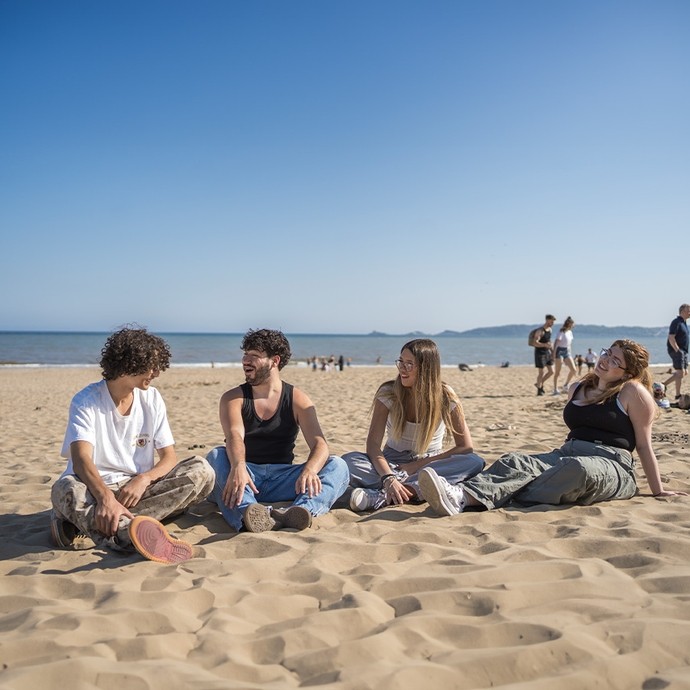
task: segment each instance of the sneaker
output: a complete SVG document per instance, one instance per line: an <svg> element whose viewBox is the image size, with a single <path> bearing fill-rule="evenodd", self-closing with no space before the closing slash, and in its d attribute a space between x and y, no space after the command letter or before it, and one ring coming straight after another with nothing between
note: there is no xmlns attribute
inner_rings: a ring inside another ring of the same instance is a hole
<svg viewBox="0 0 690 690"><path fill-rule="evenodd" d="M252 503L244 510L243 521L246 530L255 533L262 532L271 530L276 524L275 520L271 516L271 512L268 507L258 503Z"/></svg>
<svg viewBox="0 0 690 690"><path fill-rule="evenodd" d="M545 395L545 392L543 387L538 387L537 392L537 396L541 396Z"/></svg>
<svg viewBox="0 0 690 690"><path fill-rule="evenodd" d="M159 521L147 516L136 516L129 525L129 536L136 550L145 558L152 561L169 564L185 561L193 557L193 547L186 542L171 537L163 525Z"/></svg>
<svg viewBox="0 0 690 690"><path fill-rule="evenodd" d="M301 506L292 506L282 509L276 509L257 503L252 503L246 508L243 518L243 522L247 531L255 533L267 531L274 529L291 528L301 531L310 527L312 523L312 515L307 509Z"/></svg>
<svg viewBox="0 0 690 690"><path fill-rule="evenodd" d="M271 516L275 522L278 529L285 528L291 528L300 531L309 528L312 523L312 516L310 512L302 506L292 506L282 509L271 509Z"/></svg>
<svg viewBox="0 0 690 690"><path fill-rule="evenodd" d="M88 536L80 531L75 525L68 521L57 516L56 512L51 510L50 523L51 538L54 544L58 547L64 549L77 549L81 547L88 538Z"/></svg>
<svg viewBox="0 0 690 690"><path fill-rule="evenodd" d="M555 396L560 395L560 390L556 389L552 392L552 396Z"/></svg>
<svg viewBox="0 0 690 690"><path fill-rule="evenodd" d="M386 500L384 491L380 489L375 489L355 488L351 493L349 505L351 510L355 512L360 512L368 510L376 510L382 507L386 504Z"/></svg>
<svg viewBox="0 0 690 690"><path fill-rule="evenodd" d="M464 493L461 487L449 484L444 478L439 476L432 468L427 467L422 469L419 473L419 486L423 497L437 514L450 516L458 514L464 510L466 503Z"/></svg>

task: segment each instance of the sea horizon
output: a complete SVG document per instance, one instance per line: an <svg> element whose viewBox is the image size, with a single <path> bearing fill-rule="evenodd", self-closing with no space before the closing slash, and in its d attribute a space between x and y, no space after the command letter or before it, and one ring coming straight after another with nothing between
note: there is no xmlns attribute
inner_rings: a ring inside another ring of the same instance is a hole
<svg viewBox="0 0 690 690"><path fill-rule="evenodd" d="M348 366L392 365L406 341L418 337L429 337L437 342L444 367L466 364L470 366L533 366L533 349L526 344L530 325L514 325L507 327L497 327L491 334L475 335L471 332L431 334L416 332L401 334L370 333L366 334L286 333L292 348L291 364L307 365L316 357L320 368L321 360L342 357ZM102 347L110 332L106 331L0 331L0 367L93 366L98 364ZM159 333L171 348L173 366L195 366L224 367L239 366L241 362L241 341L244 333L163 332ZM596 353L616 339L629 338L638 341L650 350L650 362L656 366L671 363L666 351L666 329L639 327L593 327L584 325L574 329L573 355L584 355L590 347Z"/></svg>
<svg viewBox="0 0 690 690"><path fill-rule="evenodd" d="M530 329L542 325L540 322L531 324L504 324L492 326L476 327L462 330L446 329L436 332L431 332L416 330L398 333L387 332L375 329L368 332L325 332L291 331L283 330L286 336L335 337L375 337L379 336L390 337L495 337L504 334L511 334L517 329ZM583 332L619 330L653 333L666 330L667 326L608 325L600 324L577 324L575 331ZM81 330L57 329L0 329L0 334L60 334L107 335L118 329L108 330L97 330L93 329ZM229 336L244 335L245 331L239 331L155 330L154 333L161 335L196 335ZM557 331L560 324L556 323L553 330ZM123 324L124 327L131 324Z"/></svg>

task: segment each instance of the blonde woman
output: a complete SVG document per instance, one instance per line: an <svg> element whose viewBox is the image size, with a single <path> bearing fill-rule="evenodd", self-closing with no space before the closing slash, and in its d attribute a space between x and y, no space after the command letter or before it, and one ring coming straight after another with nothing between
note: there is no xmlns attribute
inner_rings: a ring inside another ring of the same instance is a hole
<svg viewBox="0 0 690 690"><path fill-rule="evenodd" d="M454 487L430 468L420 471L420 484L424 497L438 515L455 515L470 507L493 509L511 503L523 506L542 504L557 505L570 504L589 505L601 501L630 498L638 492L632 452L636 451L653 498L688 494L664 488L652 443L652 425L659 412L652 394L652 378L649 369L649 354L644 347L631 340L616 340L609 349L603 349L593 371L571 387L562 417L570 430L564 446L548 453L532 455L514 452L503 455L485 471Z"/></svg>
<svg viewBox="0 0 690 690"><path fill-rule="evenodd" d="M464 416L462 406L453 389L441 380L440 356L436 344L430 339L415 339L405 344L396 363L399 373L396 379L382 384L377 391L372 407L372 417L366 443L366 453L352 452L343 456L350 470L350 484L353 488L350 499L350 506L353 511L374 510L388 504L399 504L421 499L417 479L417 472L424 467L431 466L443 477L454 483L472 477L483 469L485 462L473 452L471 435ZM443 451L445 437L452 439L453 446Z"/></svg>
<svg viewBox="0 0 690 690"><path fill-rule="evenodd" d="M563 363L565 362L569 372L562 392L567 392L570 384L576 375L576 367L572 355L572 348L573 336L572 329L575 324L574 320L568 316L559 331L555 339L553 347L553 358L555 366L554 379L554 388L553 395L557 395L561 393L558 387L558 380Z"/></svg>

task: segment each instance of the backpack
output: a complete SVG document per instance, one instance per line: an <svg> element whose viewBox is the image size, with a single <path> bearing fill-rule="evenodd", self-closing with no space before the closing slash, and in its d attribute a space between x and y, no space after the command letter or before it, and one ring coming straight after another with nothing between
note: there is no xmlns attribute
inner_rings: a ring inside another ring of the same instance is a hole
<svg viewBox="0 0 690 690"><path fill-rule="evenodd" d="M541 329L543 327L537 327L529 332L528 339L528 345L532 347L536 347L537 343L537 334Z"/></svg>

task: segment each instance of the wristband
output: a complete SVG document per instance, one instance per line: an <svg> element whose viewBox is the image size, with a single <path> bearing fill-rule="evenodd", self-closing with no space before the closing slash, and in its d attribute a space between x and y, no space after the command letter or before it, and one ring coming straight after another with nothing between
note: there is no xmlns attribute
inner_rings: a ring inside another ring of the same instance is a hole
<svg viewBox="0 0 690 690"><path fill-rule="evenodd" d="M383 487L386 480L390 478L395 478L395 474L391 473L387 474L386 474L381 477L381 486Z"/></svg>

